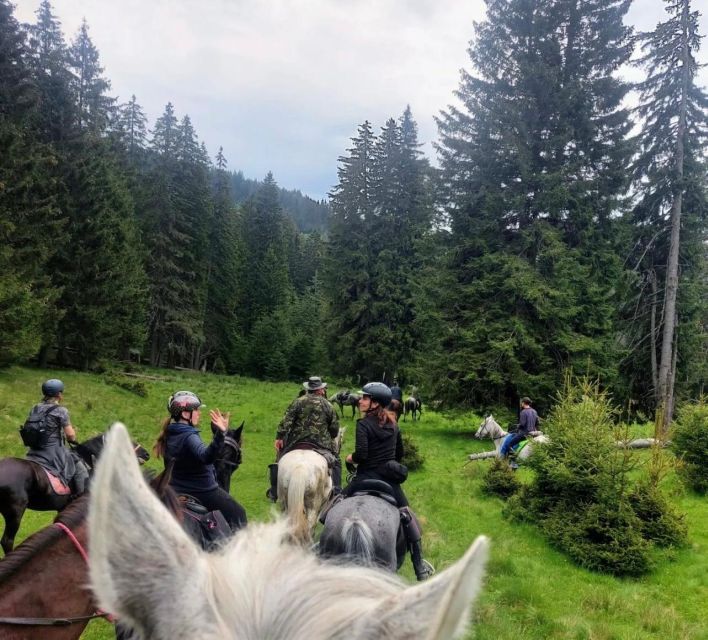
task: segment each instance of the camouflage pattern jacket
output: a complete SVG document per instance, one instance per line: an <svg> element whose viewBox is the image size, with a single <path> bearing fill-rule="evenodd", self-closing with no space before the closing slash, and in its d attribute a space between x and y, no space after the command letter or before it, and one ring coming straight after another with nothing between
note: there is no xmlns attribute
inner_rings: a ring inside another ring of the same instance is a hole
<svg viewBox="0 0 708 640"><path fill-rule="evenodd" d="M296 443L304 441L318 445L337 454L334 441L339 431L339 425L337 415L333 405L323 396L309 393L294 400L288 408L277 430L276 438L284 441L283 451Z"/></svg>

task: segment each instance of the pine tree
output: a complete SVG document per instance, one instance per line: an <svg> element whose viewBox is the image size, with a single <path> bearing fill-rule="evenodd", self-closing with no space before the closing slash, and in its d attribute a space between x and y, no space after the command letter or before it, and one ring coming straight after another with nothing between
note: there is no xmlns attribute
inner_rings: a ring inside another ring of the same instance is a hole
<svg viewBox="0 0 708 640"><path fill-rule="evenodd" d="M32 124L37 113L39 92L29 69L29 52L25 46L25 34L12 13L12 6L4 0L0 0L0 147L4 151L0 155L0 237L2 244L0 255L0 359L3 363L31 356L46 341L59 314L55 305L58 292L52 285L48 267L56 251L56 237L62 230L61 212L57 208L53 170L56 160L52 150L34 138Z"/></svg>
<svg viewBox="0 0 708 640"><path fill-rule="evenodd" d="M611 384L615 375L614 311L613 286L620 273L611 214L621 207L631 146L625 140L631 123L620 103L628 88L612 74L631 54L630 31L621 23L629 3L620 0L579 2L572 0L487 2L487 20L477 25L476 42L469 52L478 76L464 73L458 94L463 108L449 108L439 119L444 186L452 235L448 256L449 273L441 308L447 322L440 342L444 354L435 369L441 394L453 399L478 404L511 402L525 393L541 399L555 393L563 367L572 366L583 372L590 361L592 372Z"/></svg>
<svg viewBox="0 0 708 640"><path fill-rule="evenodd" d="M272 173L268 173L261 187L255 196L244 208L242 237L244 242L246 260L244 276L244 296L242 303L245 332L249 332L254 323L260 316L271 313L287 304L290 298L291 288L288 272L285 222L278 198L278 188Z"/></svg>
<svg viewBox="0 0 708 640"><path fill-rule="evenodd" d="M142 108L137 102L136 96L132 94L131 99L128 103L119 105L115 125L119 137L122 141L125 147L127 155L131 163L135 164L146 148L147 142L147 119Z"/></svg>
<svg viewBox="0 0 708 640"><path fill-rule="evenodd" d="M141 348L144 341L146 306L146 285L143 267L143 260L131 197L120 167L108 144L101 139L84 139L71 156L71 163L67 170L66 185L69 192L67 209L70 217L71 241L57 257L57 279L62 288L61 308L66 312L60 323L58 334L59 348L73 348L78 355L77 364L86 369L98 360L125 356L130 348Z"/></svg>
<svg viewBox="0 0 708 640"><path fill-rule="evenodd" d="M349 374L358 373L368 377L382 371L371 372L366 359L374 345L368 345L369 329L373 323L371 308L372 303L370 239L367 232L367 220L372 220L375 208L374 195L374 150L376 139L369 121L360 125L346 156L339 157L338 183L330 195L331 217L325 282L330 297L329 316L329 342L332 346L332 359L335 364L335 370Z"/></svg>
<svg viewBox="0 0 708 640"><path fill-rule="evenodd" d="M644 56L638 62L649 70L646 80L640 84L641 102L638 110L644 124L640 137L641 147L635 166L635 171L640 199L632 215L635 231L635 247L644 286L639 295L637 307L645 312L634 317L641 336L634 343L645 346L640 353L649 354L649 360L642 363L652 373L651 386L654 390L658 430L665 433L672 418L677 362L686 372L694 354L700 354L696 340L702 340L696 333L699 308L691 299L701 287L705 296L704 250L706 217L708 213L705 152L708 145L708 94L695 83L698 66L695 57L700 45L697 11L691 11L691 0L670 0L665 5L670 17L653 31L642 35ZM686 286L686 296L683 302L679 285ZM629 358L632 369L636 368L638 358ZM689 349L681 350L682 341Z"/></svg>
<svg viewBox="0 0 708 640"><path fill-rule="evenodd" d="M213 217L209 236L207 300L205 322L206 347L204 355L214 367L218 362L230 373L243 371L242 336L240 325L240 301L242 297L243 244L239 234L240 219L231 194L226 160L221 147L217 153L213 187Z"/></svg>
<svg viewBox="0 0 708 640"><path fill-rule="evenodd" d="M81 131L87 131L97 135L103 133L107 127L115 109L114 105L115 99L107 96L106 92L110 89L110 82L102 77L103 69L100 65L99 54L88 33L88 25L85 18L68 52L69 67L73 70L73 77L72 88L76 105L77 128Z"/></svg>
<svg viewBox="0 0 708 640"><path fill-rule="evenodd" d="M68 67L68 54L60 23L53 13L49 0L42 0L37 13L37 23L29 27L29 42L31 54L30 58L34 79L41 97L36 116L36 126L43 141L54 143L61 143L72 136L74 131L73 125L76 121L75 104L71 89L72 75Z"/></svg>

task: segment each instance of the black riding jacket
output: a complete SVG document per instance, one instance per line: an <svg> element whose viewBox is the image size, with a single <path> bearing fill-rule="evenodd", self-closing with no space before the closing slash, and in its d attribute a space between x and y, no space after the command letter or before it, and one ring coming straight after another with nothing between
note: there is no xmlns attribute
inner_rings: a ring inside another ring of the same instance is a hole
<svg viewBox="0 0 708 640"><path fill-rule="evenodd" d="M198 429L188 424L180 423L171 423L167 429L165 460L166 466L173 458L175 461L170 484L178 493L203 492L218 488L215 469L213 464L224 442L224 434L218 429L214 430L212 442L207 446L202 442Z"/></svg>
<svg viewBox="0 0 708 640"><path fill-rule="evenodd" d="M387 422L383 425L379 425L378 418L374 415L370 414L358 420L356 426L356 437L355 450L351 458L358 466L357 473L378 469L385 463L391 460L401 461L403 454L403 445L400 430L395 423Z"/></svg>

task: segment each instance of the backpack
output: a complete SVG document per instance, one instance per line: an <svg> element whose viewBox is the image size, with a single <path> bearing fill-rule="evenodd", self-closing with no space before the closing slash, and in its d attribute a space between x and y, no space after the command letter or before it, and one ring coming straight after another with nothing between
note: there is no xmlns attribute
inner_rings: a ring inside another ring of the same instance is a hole
<svg viewBox="0 0 708 640"><path fill-rule="evenodd" d="M24 445L32 449L40 449L47 445L51 432L50 426L46 418L60 405L57 405L46 410L38 405L33 408L23 426L20 427L19 432Z"/></svg>

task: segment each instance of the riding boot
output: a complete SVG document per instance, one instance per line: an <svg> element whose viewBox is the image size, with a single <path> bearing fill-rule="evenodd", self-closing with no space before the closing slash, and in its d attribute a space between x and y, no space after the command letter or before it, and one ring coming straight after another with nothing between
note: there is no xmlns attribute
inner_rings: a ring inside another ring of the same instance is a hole
<svg viewBox="0 0 708 640"><path fill-rule="evenodd" d="M278 463L274 463L269 465L269 474L270 486L266 493L267 498L273 502L277 502L277 493L278 471Z"/></svg>
<svg viewBox="0 0 708 640"><path fill-rule="evenodd" d="M430 577L434 574L434 569L430 563L423 558L422 549L422 539L420 527L414 514L409 507L403 507L399 509L401 516L401 521L408 546L417 580L422 581Z"/></svg>
<svg viewBox="0 0 708 640"><path fill-rule="evenodd" d="M86 491L89 478L89 473L85 463L81 460L76 460L75 467L75 472L72 481L74 492L71 498L75 498L81 495Z"/></svg>
<svg viewBox="0 0 708 640"><path fill-rule="evenodd" d="M342 492L341 480L342 476L342 467L341 460L338 455L337 455L331 469L331 475L333 486L333 495L335 496L341 494Z"/></svg>

